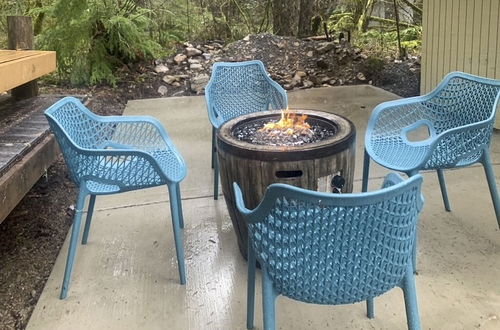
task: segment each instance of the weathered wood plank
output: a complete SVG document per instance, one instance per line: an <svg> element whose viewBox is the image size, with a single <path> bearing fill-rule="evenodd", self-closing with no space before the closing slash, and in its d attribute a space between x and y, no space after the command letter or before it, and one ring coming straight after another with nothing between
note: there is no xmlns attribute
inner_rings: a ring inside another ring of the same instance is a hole
<svg viewBox="0 0 500 330"><path fill-rule="evenodd" d="M9 100L0 104L0 149L3 155L0 161L0 176L5 173L20 159L29 152L50 133L48 123L44 117L43 111L49 106L58 100L59 97L46 96L34 98L13 103Z"/></svg>
<svg viewBox="0 0 500 330"><path fill-rule="evenodd" d="M8 44L8 48L14 50L29 50L33 49L34 45L34 37L32 25L32 20L30 16L7 16L7 24Z"/></svg>
<svg viewBox="0 0 500 330"><path fill-rule="evenodd" d="M0 224L17 204L31 188L57 157L59 151L54 137L49 135L23 158L8 170L4 175L0 177L0 199L2 202L2 206L0 209Z"/></svg>

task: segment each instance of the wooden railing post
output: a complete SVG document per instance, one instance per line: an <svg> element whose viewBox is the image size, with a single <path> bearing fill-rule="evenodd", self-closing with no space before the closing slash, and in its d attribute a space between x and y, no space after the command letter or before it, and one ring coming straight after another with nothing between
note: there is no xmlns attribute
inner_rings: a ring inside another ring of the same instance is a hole
<svg viewBox="0 0 500 330"><path fill-rule="evenodd" d="M31 17L21 16L7 16L8 34L8 48L14 50L29 50L34 49L32 20ZM38 91L37 80L34 80L11 90L11 94L14 99L26 99L38 95Z"/></svg>

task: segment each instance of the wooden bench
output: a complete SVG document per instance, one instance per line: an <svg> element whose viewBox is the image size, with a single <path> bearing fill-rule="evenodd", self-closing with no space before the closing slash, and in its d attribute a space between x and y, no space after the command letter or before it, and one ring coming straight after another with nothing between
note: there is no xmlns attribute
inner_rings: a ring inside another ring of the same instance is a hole
<svg viewBox="0 0 500 330"><path fill-rule="evenodd" d="M11 211L45 172L48 167L54 162L58 154L58 149L54 138L49 133L48 124L43 115L43 111L51 104L58 99L54 97L39 97L20 101L16 101L11 98L0 103L0 224ZM0 50L0 93L4 92L23 85L55 70L56 66L56 54L52 51L26 51Z"/></svg>

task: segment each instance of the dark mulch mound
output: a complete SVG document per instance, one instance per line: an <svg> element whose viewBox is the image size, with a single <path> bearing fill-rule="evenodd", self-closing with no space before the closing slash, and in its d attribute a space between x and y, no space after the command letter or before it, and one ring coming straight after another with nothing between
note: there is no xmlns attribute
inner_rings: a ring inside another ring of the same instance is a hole
<svg viewBox="0 0 500 330"><path fill-rule="evenodd" d="M60 248L63 243L71 223L73 212L70 206L76 201L76 190L74 184L69 180L67 169L63 160L59 159L37 183L0 226L0 329L21 329L25 328L30 315L49 276Z"/></svg>
<svg viewBox="0 0 500 330"><path fill-rule="evenodd" d="M420 95L420 67L412 67L408 62L398 63L390 62L385 64L381 72L376 75L373 80L373 84L376 86L384 89L402 97L411 97Z"/></svg>

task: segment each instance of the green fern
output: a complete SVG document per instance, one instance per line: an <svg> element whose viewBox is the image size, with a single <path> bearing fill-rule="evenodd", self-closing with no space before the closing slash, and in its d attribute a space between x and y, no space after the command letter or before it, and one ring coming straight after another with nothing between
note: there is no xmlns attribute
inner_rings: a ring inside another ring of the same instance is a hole
<svg viewBox="0 0 500 330"><path fill-rule="evenodd" d="M119 5L117 1L81 0L56 0L53 5L44 8L47 15L46 26L41 35L37 37L37 42L41 48L56 50L58 58L58 71L62 78L67 78L73 84L94 84L104 82L116 85L115 69L126 63L163 56L162 47L152 39L149 33L149 28L153 23L149 15L150 11L137 5L134 1L128 0Z"/></svg>

